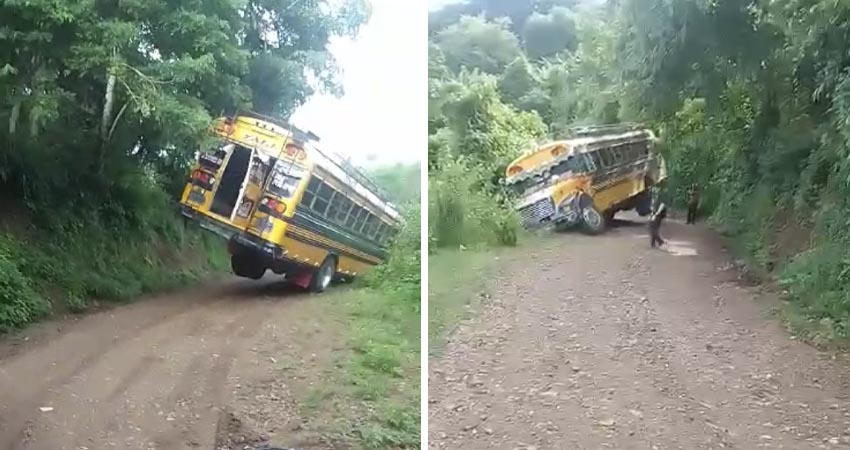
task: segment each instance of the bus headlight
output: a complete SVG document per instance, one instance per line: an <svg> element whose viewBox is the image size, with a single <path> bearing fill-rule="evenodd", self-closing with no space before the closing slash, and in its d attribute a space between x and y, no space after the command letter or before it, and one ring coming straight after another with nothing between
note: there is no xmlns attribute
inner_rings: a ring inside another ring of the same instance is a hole
<svg viewBox="0 0 850 450"><path fill-rule="evenodd" d="M580 217L580 210L578 202L578 195L571 195L559 204L558 210L563 217L566 222L571 223L577 222Z"/></svg>

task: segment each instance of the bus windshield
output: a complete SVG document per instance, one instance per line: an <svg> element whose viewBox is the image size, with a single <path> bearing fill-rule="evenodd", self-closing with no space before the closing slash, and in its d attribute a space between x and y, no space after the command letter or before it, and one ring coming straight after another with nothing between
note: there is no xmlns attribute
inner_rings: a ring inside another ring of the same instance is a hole
<svg viewBox="0 0 850 450"><path fill-rule="evenodd" d="M514 193L521 196L550 186L564 176L568 177L576 174L590 172L590 166L585 155L579 155L575 156L571 156L555 164L546 166L542 169L538 169L534 174L509 185L509 186Z"/></svg>

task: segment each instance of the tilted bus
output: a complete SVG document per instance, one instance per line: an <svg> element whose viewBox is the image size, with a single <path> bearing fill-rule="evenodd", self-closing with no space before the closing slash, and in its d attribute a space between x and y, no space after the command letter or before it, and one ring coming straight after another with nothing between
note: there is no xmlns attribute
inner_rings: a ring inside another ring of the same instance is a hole
<svg viewBox="0 0 850 450"><path fill-rule="evenodd" d="M551 142L538 146L510 163L506 170L505 184L518 196L517 207L524 227L530 229L551 226L557 229L566 229L579 226L590 234L602 233L618 211L634 209L642 216L650 214L652 206L652 187L667 178L663 158L652 150L656 139L652 131L633 125L626 125L589 127L573 131L571 138Z"/></svg>
<svg viewBox="0 0 850 450"><path fill-rule="evenodd" d="M375 184L344 159L321 151L316 146L317 137L288 124L255 114L245 113L216 120L213 133L219 141L210 151L202 152L192 170L181 200L182 213L202 226L227 238L232 270L238 276L259 280L269 270L286 276L292 283L315 292L325 291L333 279L350 278L360 275L386 259L388 245L403 224L400 213Z"/></svg>

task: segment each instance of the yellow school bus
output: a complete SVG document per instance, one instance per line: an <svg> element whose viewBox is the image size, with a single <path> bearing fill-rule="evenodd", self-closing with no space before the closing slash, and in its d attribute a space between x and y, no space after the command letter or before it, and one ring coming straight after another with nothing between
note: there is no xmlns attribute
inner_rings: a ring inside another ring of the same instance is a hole
<svg viewBox="0 0 850 450"><path fill-rule="evenodd" d="M540 145L510 163L506 170L505 184L519 197L517 206L524 228L532 229L548 226L564 229L580 226L588 233L595 234L602 233L618 211L634 209L642 216L650 215L652 207L651 187L666 179L666 170L662 156L653 152L653 145L656 139L652 131L630 124L590 127L574 130L570 138Z"/></svg>
<svg viewBox="0 0 850 450"><path fill-rule="evenodd" d="M386 259L388 244L403 224L400 213L375 184L343 158L318 150L316 136L274 119L250 113L239 113L233 117L219 118L211 131L218 141L212 148L199 154L181 198L182 214L227 239L233 272L238 276L260 280L268 270L285 276L292 283L315 292L324 291L334 279L345 279L358 276Z"/></svg>

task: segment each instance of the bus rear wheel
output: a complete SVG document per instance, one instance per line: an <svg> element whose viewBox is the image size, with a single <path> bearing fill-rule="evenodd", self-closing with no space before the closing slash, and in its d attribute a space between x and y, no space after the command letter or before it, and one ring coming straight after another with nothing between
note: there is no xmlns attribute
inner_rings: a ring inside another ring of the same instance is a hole
<svg viewBox="0 0 850 450"><path fill-rule="evenodd" d="M261 279L265 273L266 267L258 260L245 253L238 253L231 256L231 267L234 274L241 277L257 280Z"/></svg>
<svg viewBox="0 0 850 450"><path fill-rule="evenodd" d="M310 281L309 290L314 293L320 293L325 291L330 285L336 272L337 266L336 258L333 256L327 256L319 268L313 275Z"/></svg>
<svg viewBox="0 0 850 450"><path fill-rule="evenodd" d="M640 217L644 217L650 215L652 211L652 194L649 188L647 188L635 198L635 209Z"/></svg>

